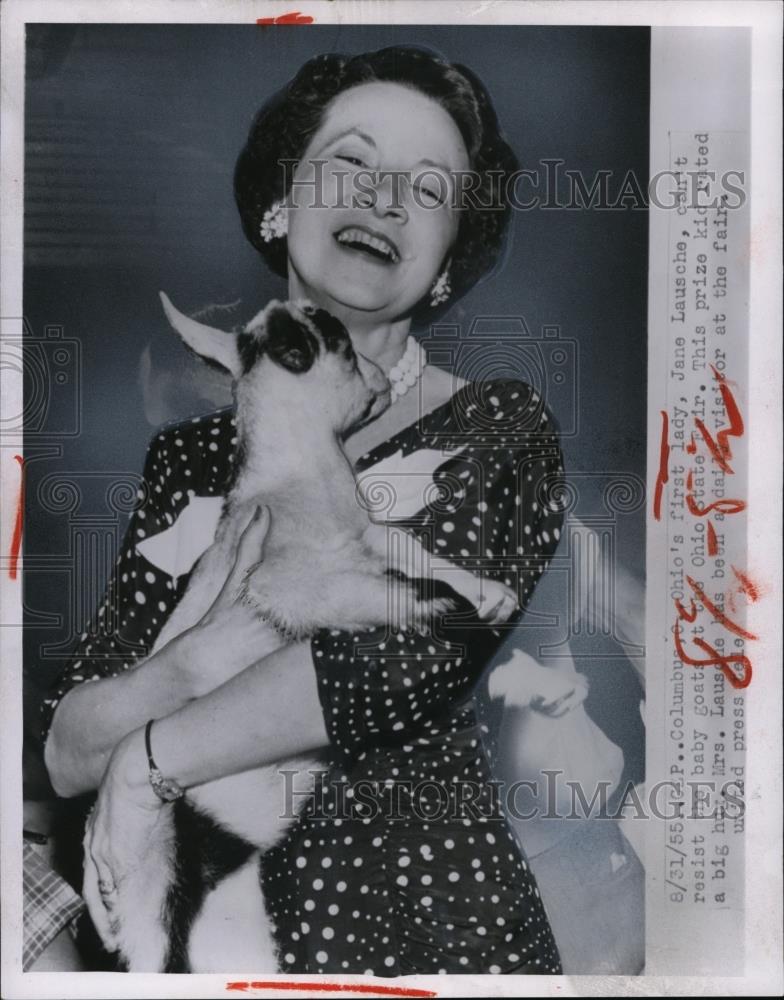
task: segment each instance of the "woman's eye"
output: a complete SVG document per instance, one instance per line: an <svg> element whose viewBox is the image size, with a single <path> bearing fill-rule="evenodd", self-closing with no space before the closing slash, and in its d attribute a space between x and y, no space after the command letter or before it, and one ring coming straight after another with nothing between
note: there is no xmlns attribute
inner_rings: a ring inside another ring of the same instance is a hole
<svg viewBox="0 0 784 1000"><path fill-rule="evenodd" d="M345 162L347 162L354 166L360 167L365 166L364 161L358 157L352 155L346 154L337 154L336 158Z"/></svg>
<svg viewBox="0 0 784 1000"><path fill-rule="evenodd" d="M441 191L437 191L431 188L426 187L419 185L417 190L423 202L428 205L443 205L445 200Z"/></svg>

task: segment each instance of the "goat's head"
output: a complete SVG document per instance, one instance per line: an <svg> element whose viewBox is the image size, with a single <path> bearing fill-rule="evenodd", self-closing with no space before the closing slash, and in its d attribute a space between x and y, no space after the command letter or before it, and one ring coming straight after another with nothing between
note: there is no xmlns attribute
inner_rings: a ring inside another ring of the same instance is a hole
<svg viewBox="0 0 784 1000"><path fill-rule="evenodd" d="M273 300L238 333L230 333L204 325L179 312L164 293L160 293L167 318L189 348L201 357L226 369L233 377L238 408L246 406L254 409L260 401L296 410L299 419L308 417L324 422L338 434L383 412L390 403L390 389L388 381L379 367L354 350L347 330L337 318L305 301L284 303Z"/></svg>

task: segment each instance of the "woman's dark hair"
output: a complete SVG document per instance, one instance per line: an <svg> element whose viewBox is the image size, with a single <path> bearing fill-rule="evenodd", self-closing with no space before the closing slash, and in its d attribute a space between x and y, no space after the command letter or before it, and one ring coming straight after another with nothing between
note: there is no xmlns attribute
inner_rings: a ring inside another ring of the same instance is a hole
<svg viewBox="0 0 784 1000"><path fill-rule="evenodd" d="M257 115L235 169L234 188L244 233L275 273L287 277L286 239L261 240L260 229L262 218L274 201L284 198L294 167L321 123L327 106L339 94L362 83L384 81L410 86L436 101L454 119L468 151L470 170L479 178L472 188L468 206L462 211L450 266L451 296L446 304L432 308L427 294L417 306L412 319L425 325L445 311L493 267L501 251L509 217L509 206L498 197L505 189L505 177L517 170L517 158L500 133L497 117L482 82L464 66L448 63L422 48L397 46L355 56L327 54L311 58L284 89L265 104ZM288 175L282 168L281 163L290 164Z"/></svg>

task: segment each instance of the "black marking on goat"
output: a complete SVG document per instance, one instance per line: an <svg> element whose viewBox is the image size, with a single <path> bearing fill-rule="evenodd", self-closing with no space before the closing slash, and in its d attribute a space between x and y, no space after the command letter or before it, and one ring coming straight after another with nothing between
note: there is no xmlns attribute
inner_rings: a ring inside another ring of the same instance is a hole
<svg viewBox="0 0 784 1000"><path fill-rule="evenodd" d="M325 310L320 308L306 311L309 316L316 325L323 339L324 345L327 351L335 353L339 352L348 358L353 357L354 353L350 337L346 328L340 320Z"/></svg>
<svg viewBox="0 0 784 1000"><path fill-rule="evenodd" d="M319 340L308 323L295 318L285 307L273 309L266 321L265 328L266 332L265 345L269 357L284 368L296 374L304 373L311 368L320 351Z"/></svg>
<svg viewBox="0 0 784 1000"><path fill-rule="evenodd" d="M258 360L265 353L265 341L264 337L252 332L241 331L237 336L237 348L242 368L243 374L247 374L251 370Z"/></svg>
<svg viewBox="0 0 784 1000"><path fill-rule="evenodd" d="M386 575L409 585L413 592L416 600L424 602L439 599L451 600L457 609L463 602L470 607L474 607L465 598L445 582L432 578L409 577L395 569L386 569Z"/></svg>
<svg viewBox="0 0 784 1000"><path fill-rule="evenodd" d="M248 861L256 849L242 838L227 831L205 814L197 810L184 799L173 804L176 836L173 878L168 890L164 906L163 921L168 940L168 948L163 971L167 973L187 973L191 971L188 955L191 930L208 892L216 887L221 881Z"/></svg>

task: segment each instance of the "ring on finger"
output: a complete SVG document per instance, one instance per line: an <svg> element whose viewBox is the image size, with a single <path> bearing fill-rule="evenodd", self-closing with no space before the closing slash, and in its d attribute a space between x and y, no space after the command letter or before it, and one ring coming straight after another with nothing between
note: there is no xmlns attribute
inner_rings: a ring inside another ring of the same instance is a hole
<svg viewBox="0 0 784 1000"><path fill-rule="evenodd" d="M108 880L100 879L98 882L98 887L100 895L109 895L115 892L117 887L113 880Z"/></svg>

